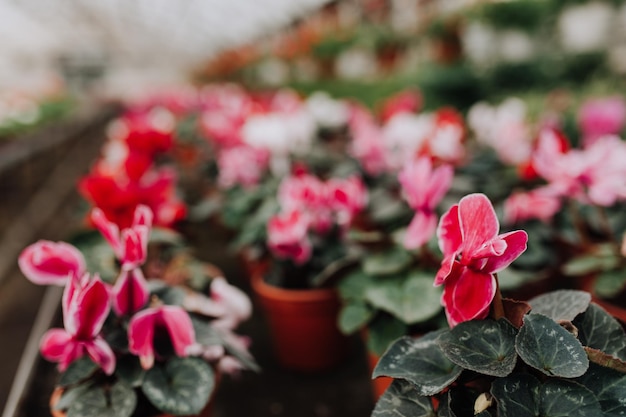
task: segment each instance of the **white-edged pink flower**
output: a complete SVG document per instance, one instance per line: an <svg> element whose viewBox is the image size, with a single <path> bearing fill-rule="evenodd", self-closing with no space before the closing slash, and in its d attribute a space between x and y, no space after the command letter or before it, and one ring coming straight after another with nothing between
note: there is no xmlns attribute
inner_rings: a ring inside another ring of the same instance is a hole
<svg viewBox="0 0 626 417"><path fill-rule="evenodd" d="M140 268L134 268L129 270L122 269L118 277L112 290L112 304L114 312L119 316L131 314L141 309L148 301L150 294L147 282Z"/></svg>
<svg viewBox="0 0 626 417"><path fill-rule="evenodd" d="M494 274L504 269L525 251L528 237L525 231L519 230L498 235L499 224L495 211L488 198L482 194L471 194L462 198L458 204L451 207L441 218L437 231L439 245L444 257L434 282L436 286L443 285L442 304L445 308L447 319L451 327L468 320L485 318L496 292L497 286Z"/></svg>
<svg viewBox="0 0 626 417"><path fill-rule="evenodd" d="M561 208L561 202L559 198L551 193L549 189L545 188L538 188L527 192L516 192L509 196L504 203L504 222L508 224L513 224L532 219L538 219L544 222L549 222Z"/></svg>
<svg viewBox="0 0 626 417"><path fill-rule="evenodd" d="M345 227L350 225L354 217L366 207L368 200L368 194L365 186L361 179L354 175L347 178L332 178L326 184L328 195L328 202L331 208L335 213L336 219L338 224Z"/></svg>
<svg viewBox="0 0 626 417"><path fill-rule="evenodd" d="M269 153L265 150L242 145L222 150L219 154L217 161L218 167L218 184L224 188L229 188L240 185L246 188L252 187L258 184L267 170L269 162Z"/></svg>
<svg viewBox="0 0 626 417"><path fill-rule="evenodd" d="M82 276L86 271L86 265L85 260L82 254L77 248L70 244L63 242L54 242L45 240L41 240L26 247L20 254L18 258L18 264L20 269L27 279L36 284L41 285L57 285L61 286L66 284L70 278Z"/></svg>
<svg viewBox="0 0 626 417"><path fill-rule="evenodd" d="M333 214L329 204L328 193L328 188L326 184L314 175L306 174L299 174L301 175L290 176L283 179L280 184L277 196L280 207L282 212L302 211L307 214L308 222L315 231L322 234L330 230L333 223Z"/></svg>
<svg viewBox="0 0 626 417"><path fill-rule="evenodd" d="M626 103L622 97L616 96L599 99L589 100L583 104L578 113L578 123L582 134L584 146L592 145L598 139L603 136L610 135L619 135L626 124Z"/></svg>
<svg viewBox="0 0 626 417"><path fill-rule="evenodd" d="M217 277L212 280L210 288L210 297L212 301L224 307L224 314L213 322L215 326L227 329L234 329L240 323L250 318L252 311L252 305L248 296L241 289L229 284L223 277Z"/></svg>
<svg viewBox="0 0 626 417"><path fill-rule="evenodd" d="M309 260L312 254L312 245L308 237L308 233L310 222L308 217L305 212L298 210L292 210L278 214L270 218L267 227L267 244L272 253L279 258L287 259L291 259L297 264L302 264Z"/></svg>
<svg viewBox="0 0 626 417"><path fill-rule="evenodd" d="M47 359L54 362L58 362L59 370L64 371L73 362L86 354L109 375L114 372L116 361L113 351L100 334L103 325L110 310L109 293L104 283L96 276L90 280L88 274L80 278L74 277L69 280L64 292L62 301L64 325L65 329L50 329L44 334L40 346L41 353Z"/></svg>
<svg viewBox="0 0 626 417"><path fill-rule="evenodd" d="M171 344L177 356L182 357L188 356L189 350L195 343L195 332L189 314L182 308L178 306L164 305L141 310L131 318L128 329L129 349L131 353L139 356L141 365L144 369L151 369L155 360L159 356L158 345L162 343ZM167 340L160 340L166 336Z"/></svg>
<svg viewBox="0 0 626 417"><path fill-rule="evenodd" d="M368 110L359 106L353 105L350 108L350 113L349 126L351 134L351 140L348 151L362 166L365 171L370 175L374 176L382 174L387 171L386 151L382 128L376 122L371 114Z"/></svg>
<svg viewBox="0 0 626 417"><path fill-rule="evenodd" d="M149 207L142 205L138 205L135 209L132 226L121 231L116 224L108 220L102 210L96 207L91 211L91 220L110 245L117 257L125 268L133 268L144 263L147 255L147 247L150 229L152 225L153 218L153 214Z"/></svg>
<svg viewBox="0 0 626 417"><path fill-rule="evenodd" d="M434 236L437 225L437 216L434 210L448 191L452 183L454 171L451 165L444 164L434 169L430 159L426 157L421 157L416 160L407 163L398 175L398 179L402 187L404 196L411 208L415 210L415 214L405 234L404 245L406 249L418 249Z"/></svg>

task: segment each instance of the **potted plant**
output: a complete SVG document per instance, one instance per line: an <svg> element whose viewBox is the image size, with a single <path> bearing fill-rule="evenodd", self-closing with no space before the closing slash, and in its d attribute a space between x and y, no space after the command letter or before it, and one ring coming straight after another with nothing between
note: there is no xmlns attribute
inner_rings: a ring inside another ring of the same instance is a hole
<svg viewBox="0 0 626 417"><path fill-rule="evenodd" d="M419 338L405 337L397 340L383 355L374 372L374 376L382 375L394 378L394 382L377 403L372 416L396 415L417 416L437 415L534 416L578 415L583 416L618 415L624 411L623 394L626 335L621 324L594 303L588 293L574 290L559 290L533 298L528 303L502 298L499 289L497 272L501 271L526 249L527 234L521 230L498 235L497 221L489 200L482 194L474 194L465 197L445 214L439 224L439 243L445 255L435 279L435 285L443 286L443 302L450 328L429 333Z"/></svg>
<svg viewBox="0 0 626 417"><path fill-rule="evenodd" d="M222 276L207 277L204 268L199 272L208 282L208 294L192 290L189 285L192 275L198 275L198 262L188 262L186 267L181 266L180 257L165 249L166 239L159 239L157 246L162 256L157 257L148 253L149 239L152 223L152 211L146 206L137 206L131 226L121 229L106 218L103 211L97 208L92 211L91 218L110 248L108 254L102 244L92 248L88 261L81 251L69 243L40 241L27 247L19 256L19 265L26 278L39 285L65 285L62 302L63 328L50 329L41 340L41 353L46 359L58 363L60 375L51 406L54 416L114 415L119 416L209 415L208 405L221 374L241 369L257 369L256 364L247 351L247 341L233 333L234 328L251 314L251 305L247 295L229 285ZM104 263L117 269L117 275L110 284L103 278L111 272L104 268L102 277L87 266ZM176 266L164 262L169 258Z"/></svg>

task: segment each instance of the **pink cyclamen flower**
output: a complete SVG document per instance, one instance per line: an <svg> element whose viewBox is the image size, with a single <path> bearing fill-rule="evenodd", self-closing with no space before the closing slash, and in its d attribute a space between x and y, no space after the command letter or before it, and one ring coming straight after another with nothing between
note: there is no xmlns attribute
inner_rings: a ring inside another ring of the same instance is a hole
<svg viewBox="0 0 626 417"><path fill-rule="evenodd" d="M24 248L18 258L18 264L23 274L32 282L39 285L65 285L70 277L80 277L85 273L86 269L85 259L80 251L75 247L70 244L63 242L54 242L45 240L41 240Z"/></svg>
<svg viewBox="0 0 626 417"><path fill-rule="evenodd" d="M58 362L59 369L62 373L73 362L86 354L108 374L112 374L115 368L116 361L115 354L100 334L103 325L110 310L108 290L105 285L97 276L90 280L88 274L79 279L75 277L70 280L65 289L62 302L64 325L65 329L56 328L48 330L43 336L40 347L42 355L47 359L54 362Z"/></svg>
<svg viewBox="0 0 626 417"><path fill-rule="evenodd" d="M149 369L154 365L155 357L159 354L157 346L161 343L170 343L178 357L188 356L189 348L195 344L195 332L189 314L182 308L178 306L163 305L161 306L142 310L131 318L128 329L129 347L130 352L139 356L141 364L144 369ZM169 341L160 340L166 333L169 337Z"/></svg>
<svg viewBox="0 0 626 417"><path fill-rule="evenodd" d="M402 187L406 199L410 207L415 210L415 214L405 234L404 245L406 249L417 249L430 240L436 232L437 220L435 209L450 188L454 173L452 166L448 165L442 165L434 169L431 160L425 156L407 163L398 175L398 179Z"/></svg>
<svg viewBox="0 0 626 417"><path fill-rule="evenodd" d="M547 222L554 217L561 207L561 203L559 198L551 193L547 188L539 188L528 192L517 192L508 197L504 204L504 221L508 224L513 224L532 219L538 219L543 222Z"/></svg>
<svg viewBox="0 0 626 417"><path fill-rule="evenodd" d="M335 211L338 224L345 227L349 226L356 215L364 209L367 204L368 198L367 189L360 178L354 175L346 179L336 178L332 178L327 182L328 202L331 208Z"/></svg>
<svg viewBox="0 0 626 417"><path fill-rule="evenodd" d="M269 221L267 228L267 241L269 249L279 258L287 258L291 259L297 264L302 264L310 259L312 252L312 245L308 237L309 221L308 217L304 212L297 210L293 210L273 216Z"/></svg>
<svg viewBox="0 0 626 417"><path fill-rule="evenodd" d="M222 150L219 154L217 162L219 171L218 184L224 188L230 188L240 184L245 188L249 188L257 185L268 168L269 162L269 153L263 149L257 149L243 145Z"/></svg>
<svg viewBox="0 0 626 417"><path fill-rule="evenodd" d="M458 204L453 206L441 218L437 231L439 242L444 258L435 279L435 286L444 285L442 303L445 308L448 321L451 327L468 320L485 318L496 292L497 284L494 275L506 267L525 251L528 238L526 232L520 230L498 235L499 223L494 210L488 198L482 194L471 194L462 198Z"/></svg>
<svg viewBox="0 0 626 417"><path fill-rule="evenodd" d="M115 313L120 316L131 314L141 309L148 302L150 294L147 282L140 268L135 268L128 270L123 268L118 277L112 290L112 306Z"/></svg>
<svg viewBox="0 0 626 417"><path fill-rule="evenodd" d="M620 133L626 123L626 103L622 97L608 97L601 99L589 100L580 108L578 116L578 122L583 138L585 146L591 145L599 138L606 135L615 135Z"/></svg>
<svg viewBox="0 0 626 417"><path fill-rule="evenodd" d="M153 214L150 208L144 205L138 205L135 209L133 217L133 222L130 228L122 229L121 234L117 224L108 220L105 214L100 208L96 207L91 211L91 220L110 245L119 260L127 267L135 267L144 263L147 255L147 247L150 229L152 225L153 218Z"/></svg>
<svg viewBox="0 0 626 417"><path fill-rule="evenodd" d="M306 174L295 175L287 177L281 182L278 192L278 201L283 212L290 212L296 210L306 213L310 226L318 233L323 234L327 232L331 229L333 223L332 212L329 202L328 193L329 189L326 183L313 175L304 173Z"/></svg>

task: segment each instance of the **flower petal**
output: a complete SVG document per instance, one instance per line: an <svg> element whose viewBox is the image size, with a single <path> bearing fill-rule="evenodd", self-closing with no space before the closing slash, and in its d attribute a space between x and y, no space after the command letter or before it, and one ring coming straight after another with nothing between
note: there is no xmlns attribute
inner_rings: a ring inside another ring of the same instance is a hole
<svg viewBox="0 0 626 417"><path fill-rule="evenodd" d="M458 205L453 205L441 218L437 230L437 236L440 250L443 252L444 256L448 256L458 251L462 247L463 239L461 232L458 213Z"/></svg>
<svg viewBox="0 0 626 417"><path fill-rule="evenodd" d="M474 271L468 268L463 268L462 272L453 279L447 279L442 296L442 303L445 308L449 325L453 327L462 322L475 319L485 318L488 314L490 305L495 295L496 287L496 282L493 275Z"/></svg>
<svg viewBox="0 0 626 417"><path fill-rule="evenodd" d="M160 310L152 309L146 309L134 315L130 320L128 329L129 347L130 352L139 356L142 368L149 369L153 366L155 353L154 350L154 331L156 318Z"/></svg>
<svg viewBox="0 0 626 417"><path fill-rule="evenodd" d="M23 274L32 282L39 285L65 285L69 276L80 276L86 271L86 264L83 255L76 247L64 242L55 242L44 240L40 240L24 249L18 257L18 264Z"/></svg>
<svg viewBox="0 0 626 417"><path fill-rule="evenodd" d="M189 315L183 308L176 306L170 306L166 305L162 307L162 318L170 335L171 341L175 351L178 356L187 356L187 349L195 343L195 332Z"/></svg>
<svg viewBox="0 0 626 417"><path fill-rule="evenodd" d="M122 243L120 239L120 231L118 225L109 221L103 211L100 208L96 207L92 209L90 219L110 245L118 258L122 258Z"/></svg>
<svg viewBox="0 0 626 417"><path fill-rule="evenodd" d="M432 212L417 210L414 216L406 231L403 244L405 248L411 250L419 248L429 241L435 234L437 226L437 216Z"/></svg>
<svg viewBox="0 0 626 417"><path fill-rule="evenodd" d="M43 357L50 361L57 362L61 360L65 354L66 349L72 338L70 334L63 329L58 328L54 328L47 331L43 336L40 343L40 350Z"/></svg>
<svg viewBox="0 0 626 417"><path fill-rule="evenodd" d="M489 258L486 265L482 269L483 272L490 273L496 273L502 270L512 263L516 259L526 250L528 238L527 232L520 230L503 234L497 237L507 242L506 250L499 256L494 256Z"/></svg>
<svg viewBox="0 0 626 417"><path fill-rule="evenodd" d="M484 194L477 193L464 196L459 203L459 221L463 242L464 256L473 257L473 253L481 248L486 242L490 241L497 236L499 229L499 223L494 209L489 199Z"/></svg>
<svg viewBox="0 0 626 417"><path fill-rule="evenodd" d="M92 341L84 343L84 346L90 358L103 369L106 374L109 375L113 374L116 364L116 358L114 352L104 339L99 337Z"/></svg>
<svg viewBox="0 0 626 417"><path fill-rule="evenodd" d="M118 316L122 316L127 314L131 314L142 308L147 302L149 298L149 292L148 285L140 268L136 268L129 271L122 270L113 287L112 298L113 309Z"/></svg>
<svg viewBox="0 0 626 417"><path fill-rule="evenodd" d="M102 281L96 276L85 288L81 289L79 294L71 301L75 304L69 306L69 314L73 320L75 320L77 326L75 336L79 340L91 340L99 334L110 310L109 295L109 291Z"/></svg>

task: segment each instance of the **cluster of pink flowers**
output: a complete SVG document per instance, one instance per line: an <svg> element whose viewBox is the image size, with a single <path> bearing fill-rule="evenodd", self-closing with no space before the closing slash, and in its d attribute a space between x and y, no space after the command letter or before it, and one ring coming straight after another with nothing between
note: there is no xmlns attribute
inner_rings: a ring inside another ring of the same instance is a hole
<svg viewBox="0 0 626 417"><path fill-rule="evenodd" d="M115 371L116 355L102 334L105 321L112 309L118 318L128 318L127 331L129 351L138 357L144 369L151 369L158 354L155 348L155 336L167 333L177 356L186 356L199 350L190 316L182 307L150 300L148 284L140 267L146 262L148 241L153 215L147 206L137 206L131 227L122 229L106 218L103 211L95 209L92 214L92 220L111 247L121 265L121 269L114 286L104 283L97 274L91 275L87 272L83 256L77 248L65 242L40 241L29 246L21 253L18 260L21 270L28 279L37 284L65 285L62 304L64 328L50 329L43 337L41 344L42 355L50 361L58 362L60 371L64 371L74 361L87 355L109 375ZM212 284L212 296L206 306L224 329L232 329L251 314L251 306L247 297L218 277ZM226 365L232 368L232 358L225 359Z"/></svg>
<svg viewBox="0 0 626 417"><path fill-rule="evenodd" d="M460 164L465 157L465 148L463 144L465 136L465 129L462 117L454 110L445 108L433 113L416 113L419 100L410 101L406 99L396 106L385 106L385 119L381 125L370 111L359 105L352 105L349 126L352 138L349 151L352 156L359 161L367 173L374 176L386 173L396 173L407 163L421 156L427 156L434 160L454 164Z"/></svg>
<svg viewBox="0 0 626 417"><path fill-rule="evenodd" d="M308 173L302 173L297 175L287 177L282 181L278 191L278 200L280 207L280 212L269 220L267 227L267 241L269 249L278 257L291 259L298 264L302 264L309 260L312 254L313 245L310 236L310 232L320 235L328 234L333 228L337 227L341 230L346 230L351 224L360 211L364 209L367 203L367 189L359 177L353 176L346 178L334 178L324 181Z"/></svg>

